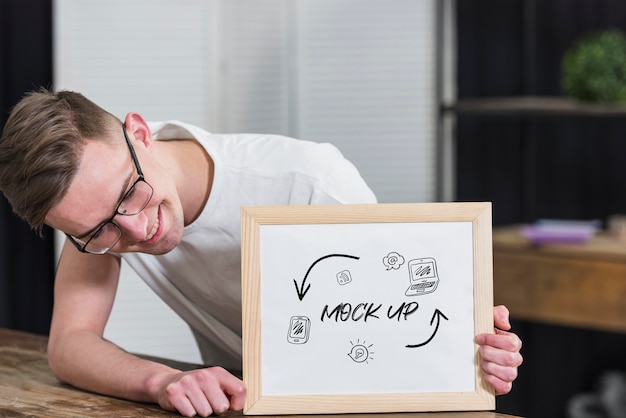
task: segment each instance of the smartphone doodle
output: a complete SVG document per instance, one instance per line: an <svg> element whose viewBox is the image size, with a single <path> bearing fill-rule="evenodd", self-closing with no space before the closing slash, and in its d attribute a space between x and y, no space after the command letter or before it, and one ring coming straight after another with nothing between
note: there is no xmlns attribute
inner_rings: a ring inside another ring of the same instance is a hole
<svg viewBox="0 0 626 418"><path fill-rule="evenodd" d="M309 317L303 316L293 316L290 320L288 335L288 342L295 344L303 344L307 342L309 337L310 321Z"/></svg>

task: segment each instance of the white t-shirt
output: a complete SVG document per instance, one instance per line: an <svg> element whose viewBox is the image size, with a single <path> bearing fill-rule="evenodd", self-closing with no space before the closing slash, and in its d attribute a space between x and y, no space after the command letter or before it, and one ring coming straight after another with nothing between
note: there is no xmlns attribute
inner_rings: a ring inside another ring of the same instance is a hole
<svg viewBox="0 0 626 418"><path fill-rule="evenodd" d="M157 140L194 138L204 147L214 162L214 176L211 193L203 211L193 223L185 227L181 243L169 253L157 256L138 253L120 254L145 282L190 326L197 340L205 364L222 366L228 369L241 370L241 285L240 206L311 204L376 203L376 198L356 169L334 146L273 135L243 134L229 135L214 135L191 125L171 121L167 122L149 123L152 133Z"/></svg>

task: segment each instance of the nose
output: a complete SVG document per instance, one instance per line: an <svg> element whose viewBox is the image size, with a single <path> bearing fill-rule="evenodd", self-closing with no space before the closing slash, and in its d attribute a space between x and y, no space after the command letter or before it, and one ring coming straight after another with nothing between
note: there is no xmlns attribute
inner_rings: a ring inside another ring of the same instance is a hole
<svg viewBox="0 0 626 418"><path fill-rule="evenodd" d="M146 215L143 211L135 215L122 215L118 214L114 219L114 221L122 231L123 239L133 242L142 241L147 235L147 230L148 220Z"/></svg>

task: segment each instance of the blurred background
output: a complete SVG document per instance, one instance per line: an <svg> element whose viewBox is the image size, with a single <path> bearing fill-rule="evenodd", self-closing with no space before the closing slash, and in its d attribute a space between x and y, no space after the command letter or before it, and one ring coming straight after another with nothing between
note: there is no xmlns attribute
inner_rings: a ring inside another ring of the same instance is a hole
<svg viewBox="0 0 626 418"><path fill-rule="evenodd" d="M619 0L440 0L252 0L114 0L85 2L78 0L0 0L0 120L3 125L12 106L28 91L41 87L78 90L120 118L135 110L150 120L176 119L195 124L211 132L250 132L273 133L335 144L357 167L382 202L493 201L493 227L532 222L542 218L597 219L605 223L610 216L625 213L626 143L624 139L626 114L619 109L602 112L555 111L550 99L562 99L561 68L563 56L576 40L592 31L613 28L626 30L626 4ZM514 330L523 338L525 363L512 393L498 398L498 411L530 417L565 417L567 401L575 394L593 389L599 375L608 370L626 370L626 340L621 333L534 322L514 318ZM55 263L62 239L49 229L40 238L14 216L4 198L0 199L0 326L47 335L50 320ZM200 359L188 329L126 266L106 336L131 351L196 362ZM522 99L537 99L529 108Z"/></svg>

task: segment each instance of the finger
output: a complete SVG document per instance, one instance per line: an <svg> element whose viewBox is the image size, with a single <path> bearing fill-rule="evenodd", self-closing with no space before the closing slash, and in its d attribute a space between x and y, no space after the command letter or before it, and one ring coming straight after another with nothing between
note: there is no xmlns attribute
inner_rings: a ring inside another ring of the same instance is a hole
<svg viewBox="0 0 626 418"><path fill-rule="evenodd" d="M510 392L512 388L512 382L504 381L493 375L488 374L483 372L484 379L490 386L494 388L496 395L502 395L506 394Z"/></svg>
<svg viewBox="0 0 626 418"><path fill-rule="evenodd" d="M518 374L518 370L517 366L508 366L485 360L481 360L481 367L485 375L490 375L495 377L503 382L507 382L511 383L517 378Z"/></svg>
<svg viewBox="0 0 626 418"><path fill-rule="evenodd" d="M225 382L223 386L224 391L229 395L230 399L230 409L234 411L239 411L243 410L247 394L247 390L245 385L242 380L237 379L231 381Z"/></svg>
<svg viewBox="0 0 626 418"><path fill-rule="evenodd" d="M520 351L522 346L522 342L516 334L500 330L496 330L494 334L480 334L476 336L475 340L481 347L488 346L507 351L514 352Z"/></svg>
<svg viewBox="0 0 626 418"><path fill-rule="evenodd" d="M487 383L493 387L497 395L507 394L512 388L513 381L517 378L517 368L508 367L504 367L491 362L483 361L481 364L483 371L483 376Z"/></svg>
<svg viewBox="0 0 626 418"><path fill-rule="evenodd" d="M509 318L509 310L503 305L499 305L494 307L494 323L495 327L503 330L507 330L507 331L511 329Z"/></svg>
<svg viewBox="0 0 626 418"><path fill-rule="evenodd" d="M189 390L188 395L187 395L197 415L203 417L208 417L215 412L210 398L206 396L204 391L198 387ZM220 405L219 402L216 402L217 405Z"/></svg>
<svg viewBox="0 0 626 418"><path fill-rule="evenodd" d="M219 415L227 412L230 408L230 402L227 396L219 386L215 385L211 385L203 387L205 396L208 400L214 413Z"/></svg>
<svg viewBox="0 0 626 418"><path fill-rule="evenodd" d="M246 387L243 381L229 373L224 369L218 367L213 369L220 383L218 388L217 384L214 386L220 390L219 394L215 394L216 400L219 395L224 400L223 411L220 406L221 412L217 409L218 407L214 405L215 411L219 413L226 412L229 409L235 411L239 411L243 409L246 397Z"/></svg>
<svg viewBox="0 0 626 418"><path fill-rule="evenodd" d="M175 385L170 385L166 390L167 399L165 404L161 404L162 407L167 410L178 411L182 416L191 417L196 416L196 411L194 407L189 399L181 388Z"/></svg>
<svg viewBox="0 0 626 418"><path fill-rule="evenodd" d="M484 361L493 363L500 366L509 367L513 367L517 368L522 364L523 358L521 354L517 351L510 351L498 349L491 346L486 345L479 348L479 352L482 360Z"/></svg>
<svg viewBox="0 0 626 418"><path fill-rule="evenodd" d="M209 401L200 387L197 380L198 376L196 373L186 373L176 382L169 385L166 389L167 396L171 403L175 405L178 411L185 416L193 416L198 415L204 417L211 415L213 411Z"/></svg>
<svg viewBox="0 0 626 418"><path fill-rule="evenodd" d="M208 400L214 413L218 414L222 414L230 410L239 410L243 409L246 393L245 384L239 379L221 367L213 367L204 370L195 377L198 379L198 386L203 390L203 397Z"/></svg>

